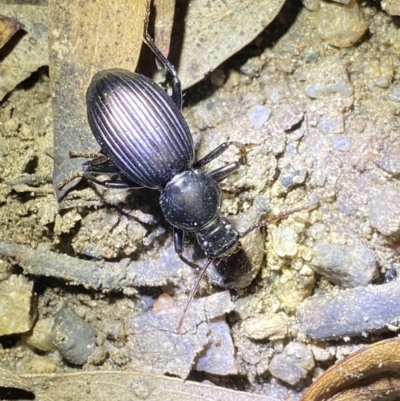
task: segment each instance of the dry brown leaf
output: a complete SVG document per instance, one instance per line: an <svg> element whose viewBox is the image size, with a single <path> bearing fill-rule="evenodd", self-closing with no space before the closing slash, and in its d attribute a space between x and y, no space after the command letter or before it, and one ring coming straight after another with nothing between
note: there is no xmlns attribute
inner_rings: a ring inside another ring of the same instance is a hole
<svg viewBox="0 0 400 401"><path fill-rule="evenodd" d="M99 71L111 68L122 68L135 71L141 48L147 0L111 0L81 1L51 0L49 4L50 38L50 72L53 95L55 144L54 149L54 158L55 162L53 180L55 184L65 179L67 175L81 168L82 160L69 158L69 151L100 150L88 126L86 115L86 90L94 74ZM64 192L70 187L66 186ZM56 190L60 197L60 192Z"/></svg>
<svg viewBox="0 0 400 401"><path fill-rule="evenodd" d="M0 15L0 48L2 48L10 39L16 32L22 28L23 28L23 24L22 24L16 20L3 15Z"/></svg>
<svg viewBox="0 0 400 401"><path fill-rule="evenodd" d="M400 338L396 338L378 342L358 351L347 358L331 367L311 385L300 401L341 401L359 399L354 397L354 394L360 394L363 392L368 395L368 391L374 388L375 394L372 395L377 398L378 394L400 392L399 379L400 381ZM360 398L360 400L372 400L370 391L369 398Z"/></svg>
<svg viewBox="0 0 400 401"><path fill-rule="evenodd" d="M252 41L276 16L286 0L269 0L247 1L227 0L223 1L191 0L188 4L183 28L180 32L184 31L181 53L174 48L174 54L180 54L178 72L183 88L187 88L195 84L211 71L218 67L221 63ZM172 42L172 49L176 45L180 46L181 42L176 43ZM175 22L180 25L180 21Z"/></svg>
<svg viewBox="0 0 400 401"><path fill-rule="evenodd" d="M41 67L48 64L48 39L47 22L48 16L47 11L47 7L34 5L29 6L18 4L2 4L1 9L1 13L9 18L22 24L26 33L12 43L12 46L3 48L0 66L0 100L18 85Z"/></svg>
<svg viewBox="0 0 400 401"><path fill-rule="evenodd" d="M155 12L155 25L154 40L157 46L166 57L168 57L171 41L171 36L173 27L175 10L175 0L154 0L153 5ZM158 68L164 67L156 60Z"/></svg>
<svg viewBox="0 0 400 401"><path fill-rule="evenodd" d="M279 401L274 398L231 390L215 386L186 381L180 379L156 375L139 373L131 371L118 372L107 371L85 372L62 374L20 375L30 383L36 401L64 401L71 400L72 394L74 401L85 401L89 400L106 401L114 400L123 401L141 400L154 401L185 401L190 400L197 401L208 400L231 401Z"/></svg>

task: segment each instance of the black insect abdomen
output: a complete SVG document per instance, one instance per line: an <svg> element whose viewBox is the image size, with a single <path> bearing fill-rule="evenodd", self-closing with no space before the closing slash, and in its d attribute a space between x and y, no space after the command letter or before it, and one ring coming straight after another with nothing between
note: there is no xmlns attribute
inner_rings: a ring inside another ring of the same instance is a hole
<svg viewBox="0 0 400 401"><path fill-rule="evenodd" d="M93 78L87 93L88 120L91 128L102 150L126 177L133 181L150 188L163 188L172 177L191 167L194 157L192 137L188 127L180 111L170 97L155 83L145 76L120 69L112 69L99 72Z"/></svg>

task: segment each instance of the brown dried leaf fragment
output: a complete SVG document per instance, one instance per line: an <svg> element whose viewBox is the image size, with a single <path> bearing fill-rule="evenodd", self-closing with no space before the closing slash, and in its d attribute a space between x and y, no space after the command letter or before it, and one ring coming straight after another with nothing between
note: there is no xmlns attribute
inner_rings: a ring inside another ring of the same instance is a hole
<svg viewBox="0 0 400 401"><path fill-rule="evenodd" d="M284 0L268 0L246 1L227 0L223 1L191 0L188 4L183 25L185 34L182 41L172 42L173 52L179 55L178 73L184 89L188 88L202 79L207 74L215 69L224 61L248 44L269 25L276 16L285 2ZM181 51L177 51L176 47L181 47Z"/></svg>
<svg viewBox="0 0 400 401"><path fill-rule="evenodd" d="M63 374L52 374L22 375L22 377L29 382L35 395L35 400L58 401L64 401L71 400L72 393L74 401L87 401L88 399L102 401L116 400L120 401L141 400L154 401L158 400L169 401L203 400L238 401L278 401L277 399L266 396L241 392L218 387L213 385L204 384L168 377L131 371L116 372L110 371L99 371L95 372L83 372ZM16 396L15 400L20 399Z"/></svg>
<svg viewBox="0 0 400 401"><path fill-rule="evenodd" d="M166 57L168 57L171 41L171 37L173 26L175 10L175 0L154 0L153 2L155 10L155 25L154 40L157 46ZM163 67L157 59L156 62L159 69Z"/></svg>
<svg viewBox="0 0 400 401"><path fill-rule="evenodd" d="M14 34L22 28L24 27L24 25L16 20L3 15L0 15L0 48L2 48L10 39Z"/></svg>
<svg viewBox="0 0 400 401"><path fill-rule="evenodd" d="M50 83L53 91L54 125L55 144L54 149L54 173L53 178L58 199L69 189L67 184L61 192L56 188L58 183L81 168L82 160L69 158L69 150L78 151L97 150L98 146L88 126L86 112L86 91L92 78L97 71L113 68L121 68L134 71L140 54L147 4L147 0L116 0L76 1L50 0L49 7Z"/></svg>

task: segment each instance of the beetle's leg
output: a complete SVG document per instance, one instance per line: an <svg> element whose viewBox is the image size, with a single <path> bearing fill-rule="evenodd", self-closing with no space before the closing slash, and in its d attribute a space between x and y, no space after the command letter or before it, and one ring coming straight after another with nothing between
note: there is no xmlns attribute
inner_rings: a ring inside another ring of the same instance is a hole
<svg viewBox="0 0 400 401"><path fill-rule="evenodd" d="M213 160L219 156L224 152L231 146L233 145L238 147L242 149L245 145L235 141L229 141L221 144L201 159L194 163L193 167L196 168L200 168L209 163Z"/></svg>
<svg viewBox="0 0 400 401"><path fill-rule="evenodd" d="M200 268L200 266L193 262L189 260L184 256L183 257L184 243L184 231L175 227L174 226L173 231L174 243L175 251L178 255L179 258L186 264L193 268L198 269Z"/></svg>
<svg viewBox="0 0 400 401"><path fill-rule="evenodd" d="M106 171L102 168L100 166L104 165L105 166L109 160L104 154L100 153L95 153L87 151L81 151L77 152L73 151L69 151L69 158L76 158L80 157L85 158L93 158L92 160L84 163L82 170L75 171L58 184L57 187L60 190L69 182L76 178L83 177L90 179L95 182L97 181L91 178L88 173L92 172L95 173L116 173L120 172L115 168L113 169L109 168L113 171ZM94 167L98 165L99 167ZM108 163L111 165L111 162ZM98 169L98 171L95 170Z"/></svg>
<svg viewBox="0 0 400 401"><path fill-rule="evenodd" d="M120 174L120 171L105 154L97 154L96 157L82 164L82 169L84 173L103 174Z"/></svg>
<svg viewBox="0 0 400 401"><path fill-rule="evenodd" d="M94 173L83 173L82 176L86 178L86 179L95 183L103 186L107 188L124 189L134 189L143 188L143 186L128 179L121 175L121 179L117 180L106 180L102 181L97 179L93 174Z"/></svg>
<svg viewBox="0 0 400 401"><path fill-rule="evenodd" d="M172 99L176 104L180 111L182 107L182 98L181 83L177 73L175 69L168 59L165 57L155 44L153 40L150 36L147 31L147 26L145 26L144 36L144 40L147 45L150 49L155 55L164 67L165 67L172 78L171 82L172 92Z"/></svg>
<svg viewBox="0 0 400 401"><path fill-rule="evenodd" d="M88 158L92 159L103 158L107 158L105 155L100 152L82 151L69 151L69 157L72 158Z"/></svg>
<svg viewBox="0 0 400 401"><path fill-rule="evenodd" d="M240 164L237 162L233 162L233 163L223 166L214 170L207 174L211 177L217 182L221 181L231 174L236 171L240 168Z"/></svg>
<svg viewBox="0 0 400 401"><path fill-rule="evenodd" d="M122 174L120 170L115 166L107 156L100 154L94 159L83 163L82 168L82 176L89 180L93 182L104 186L108 188L130 189L137 188L141 188L141 185L130 180ZM94 175L96 174L118 174L121 178L117 180L103 180L105 181L98 180Z"/></svg>

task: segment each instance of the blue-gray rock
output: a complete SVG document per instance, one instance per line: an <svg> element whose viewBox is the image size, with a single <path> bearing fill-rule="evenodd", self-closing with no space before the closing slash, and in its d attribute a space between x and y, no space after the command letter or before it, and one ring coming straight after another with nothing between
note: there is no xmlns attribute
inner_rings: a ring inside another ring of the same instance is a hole
<svg viewBox="0 0 400 401"><path fill-rule="evenodd" d="M390 87L386 97L389 100L397 102L400 102L400 85L395 83Z"/></svg>
<svg viewBox="0 0 400 401"><path fill-rule="evenodd" d="M251 107L248 111L247 115L251 123L255 129L259 129L266 123L269 118L271 114L271 109L266 106L258 105Z"/></svg>
<svg viewBox="0 0 400 401"><path fill-rule="evenodd" d="M311 297L302 302L297 312L297 318L301 328L306 334L314 339L336 339L348 336L363 336L367 333L372 333L396 329L400 316L400 281L396 280L387 284L375 286L362 287L340 291L333 296L327 294Z"/></svg>
<svg viewBox="0 0 400 401"><path fill-rule="evenodd" d="M297 185L303 184L304 183L307 176L307 170L300 170L296 169L290 165L288 165L283 169L279 177L279 179L282 185L287 188L291 188Z"/></svg>
<svg viewBox="0 0 400 401"><path fill-rule="evenodd" d="M344 132L344 122L343 115L338 114L340 115L329 116L325 116L319 119L317 126L318 130L322 133L327 134L340 134Z"/></svg>
<svg viewBox="0 0 400 401"><path fill-rule="evenodd" d="M54 323L52 331L53 342L61 355L71 363L77 365L81 365L85 363L88 358L96 348L96 330L65 303L63 304L54 316Z"/></svg>
<svg viewBox="0 0 400 401"><path fill-rule="evenodd" d="M338 150L344 152L348 152L351 148L351 142L349 138L347 136L343 135L335 135L332 139L332 147L336 150Z"/></svg>
<svg viewBox="0 0 400 401"><path fill-rule="evenodd" d="M368 199L369 213L369 218L371 226L378 230L378 231L384 235L396 235L400 234L400 188L393 183L387 183L389 184L375 187Z"/></svg>
<svg viewBox="0 0 400 401"><path fill-rule="evenodd" d="M271 361L269 368L271 375L291 385L295 385L307 376L308 371L312 370L315 365L312 352L309 350L305 344L297 342L292 342L287 345L282 353L274 356Z"/></svg>
<svg viewBox="0 0 400 401"><path fill-rule="evenodd" d="M334 283L342 286L348 288L368 285L375 277L377 265L375 255L370 249L365 246L355 245L329 244L321 244L316 246L314 256L310 263L310 265L315 271Z"/></svg>
<svg viewBox="0 0 400 401"><path fill-rule="evenodd" d="M313 64L309 71L306 72L308 84L303 88L306 95L312 98L323 98L332 95L338 95L346 97L353 95L353 89L348 79L346 69L342 61L337 57L331 56L333 57L327 57L319 63Z"/></svg>
<svg viewBox="0 0 400 401"><path fill-rule="evenodd" d="M380 158L376 162L377 165L386 171L392 174L396 175L400 175L400 141L396 141L388 145Z"/></svg>

